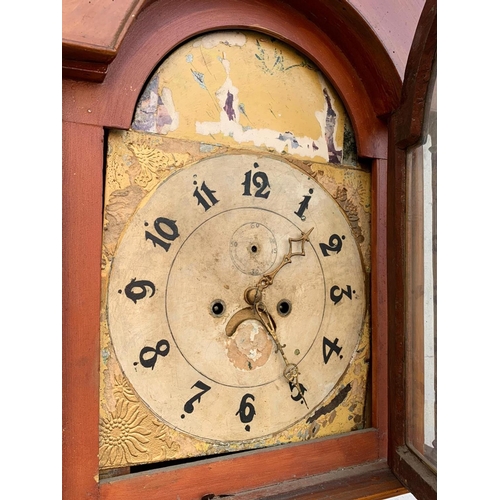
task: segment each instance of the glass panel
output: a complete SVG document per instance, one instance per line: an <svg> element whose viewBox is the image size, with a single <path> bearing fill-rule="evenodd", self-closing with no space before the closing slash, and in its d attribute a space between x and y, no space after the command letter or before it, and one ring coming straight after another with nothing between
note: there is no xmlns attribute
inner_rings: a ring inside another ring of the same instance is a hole
<svg viewBox="0 0 500 500"><path fill-rule="evenodd" d="M406 248L407 262L406 269L407 277L406 281L407 381L407 413L408 417L407 436L408 445L435 471L437 466L437 429L436 423L437 403L436 370L437 355L436 350L437 283L436 276L437 245L436 222L437 197L436 192L437 142L436 126L437 122L437 87L434 67L427 97L422 143L408 150L407 157L407 221Z"/></svg>

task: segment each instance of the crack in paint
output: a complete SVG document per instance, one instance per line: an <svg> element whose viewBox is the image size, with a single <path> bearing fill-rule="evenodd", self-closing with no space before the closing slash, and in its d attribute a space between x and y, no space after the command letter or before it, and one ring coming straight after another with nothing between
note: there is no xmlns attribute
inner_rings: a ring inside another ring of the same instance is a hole
<svg viewBox="0 0 500 500"><path fill-rule="evenodd" d="M341 389L331 402L324 406L318 409L312 416L307 419L307 423L310 424L312 423L320 417L329 413L336 409L346 398L352 388L352 383L350 383Z"/></svg>

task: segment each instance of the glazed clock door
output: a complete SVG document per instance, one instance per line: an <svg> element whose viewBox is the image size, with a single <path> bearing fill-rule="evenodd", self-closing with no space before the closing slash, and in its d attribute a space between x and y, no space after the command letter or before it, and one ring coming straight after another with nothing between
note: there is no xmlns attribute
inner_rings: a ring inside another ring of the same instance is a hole
<svg viewBox="0 0 500 500"><path fill-rule="evenodd" d="M170 55L152 76L139 100L131 130L108 132L102 274L100 467L104 470L279 445L362 429L365 425L366 386L370 351L369 280L370 266L370 173L358 160L350 120L336 92L311 62L283 43L255 32L215 32L187 42Z"/></svg>
<svg viewBox="0 0 500 500"><path fill-rule="evenodd" d="M428 1L423 10L409 57L403 90L403 103L393 118L393 136L392 167L389 179L392 202L389 223L393 230L393 247L389 249L390 275L389 301L390 335L390 354L392 376L390 409L392 416L390 462L395 474L420 499L432 499L437 497L437 268L437 51L436 47L437 11L436 1Z"/></svg>

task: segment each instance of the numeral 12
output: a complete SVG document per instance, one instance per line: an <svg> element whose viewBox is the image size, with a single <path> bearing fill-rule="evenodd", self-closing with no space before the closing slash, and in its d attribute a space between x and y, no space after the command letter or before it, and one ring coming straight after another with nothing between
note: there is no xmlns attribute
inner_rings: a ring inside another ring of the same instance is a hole
<svg viewBox="0 0 500 500"><path fill-rule="evenodd" d="M263 198L268 199L271 190L265 190L270 187L270 186L267 174L263 172L256 172L252 177L252 171L250 170L245 173L245 179L243 183L244 189L243 196L251 196L250 183L252 182L255 187L258 188L254 196ZM254 163L254 168L259 167L258 163Z"/></svg>

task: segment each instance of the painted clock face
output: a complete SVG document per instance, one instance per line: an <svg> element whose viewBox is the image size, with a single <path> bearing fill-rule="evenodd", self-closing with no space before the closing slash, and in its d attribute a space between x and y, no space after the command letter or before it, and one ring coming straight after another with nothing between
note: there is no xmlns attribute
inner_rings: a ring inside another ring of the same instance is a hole
<svg viewBox="0 0 500 500"><path fill-rule="evenodd" d="M263 156L239 154L208 158L168 176L139 206L123 232L111 266L107 310L109 329L118 362L137 394L157 417L176 429L207 441L222 442L251 440L279 432L313 412L332 391L352 359L360 337L366 306L365 277L358 248L345 215L333 198L311 176L283 161ZM272 283L262 289L259 300L249 301L244 291L256 288L263 276L273 275ZM287 365L298 371L298 377L292 380L285 375Z"/></svg>

